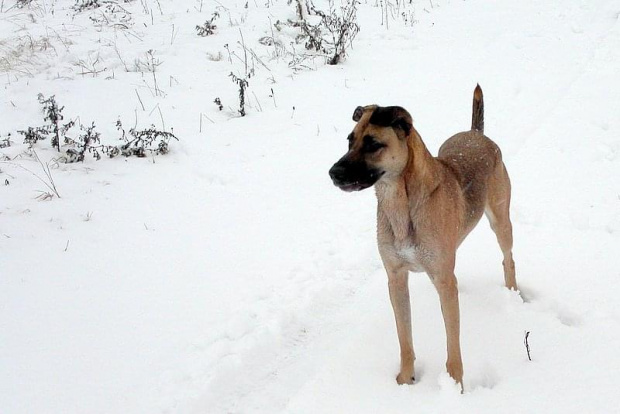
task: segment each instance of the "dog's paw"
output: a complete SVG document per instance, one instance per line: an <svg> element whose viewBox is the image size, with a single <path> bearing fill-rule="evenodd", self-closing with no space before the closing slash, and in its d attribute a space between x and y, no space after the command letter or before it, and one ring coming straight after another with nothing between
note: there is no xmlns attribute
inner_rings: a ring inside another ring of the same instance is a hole
<svg viewBox="0 0 620 414"><path fill-rule="evenodd" d="M396 380L399 385L408 384L413 384L415 380L414 376L410 374L407 374L399 373L396 378Z"/></svg>
<svg viewBox="0 0 620 414"><path fill-rule="evenodd" d="M447 371L450 376L457 383L461 385L461 391L463 391L463 369L462 362L460 358L455 361L448 361L446 364Z"/></svg>

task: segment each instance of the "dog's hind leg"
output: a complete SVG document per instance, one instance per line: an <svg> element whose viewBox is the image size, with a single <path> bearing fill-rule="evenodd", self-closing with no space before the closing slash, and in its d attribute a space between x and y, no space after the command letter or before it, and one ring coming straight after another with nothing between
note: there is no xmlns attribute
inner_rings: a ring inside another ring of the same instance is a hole
<svg viewBox="0 0 620 414"><path fill-rule="evenodd" d="M500 161L493 175L489 181L487 200L485 211L486 215L489 220L492 229L495 233L503 255L503 264L505 283L506 287L512 290L517 290L515 270L515 265L512 254L513 241L512 226L509 214L511 193L511 187L509 177L503 162Z"/></svg>
<svg viewBox="0 0 620 414"><path fill-rule="evenodd" d="M412 337L410 299L408 285L408 271L405 269L386 269L388 274L389 294L395 317L400 348L401 359L400 366L400 371L397 377L397 384L412 384L414 380L414 362L415 358Z"/></svg>

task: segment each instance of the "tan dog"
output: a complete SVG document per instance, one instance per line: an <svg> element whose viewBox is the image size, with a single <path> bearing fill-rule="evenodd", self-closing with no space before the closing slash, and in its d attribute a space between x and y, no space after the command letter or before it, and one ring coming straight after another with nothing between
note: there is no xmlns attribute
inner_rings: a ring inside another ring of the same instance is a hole
<svg viewBox="0 0 620 414"><path fill-rule="evenodd" d="M510 181L498 146L483 134L484 117L482 91L478 85L474 93L471 131L459 133L448 139L440 148L438 157L433 157L414 128L410 114L402 107L381 107L374 105L356 108L352 118L357 123L349 137L349 150L329 171L335 185L346 191L358 191L375 185L378 202L377 214L378 246L383 263L388 275L390 297L395 316L401 354L400 372L396 379L399 384L412 383L414 379L414 353L412 340L408 272L426 272L438 291L445 325L447 341L447 370L450 376L462 386L463 372L460 344L460 330L457 282L454 273L456 250L485 212L497 237L504 258L503 262L505 285L510 289L517 289L512 251L512 227L509 215L511 191Z"/></svg>

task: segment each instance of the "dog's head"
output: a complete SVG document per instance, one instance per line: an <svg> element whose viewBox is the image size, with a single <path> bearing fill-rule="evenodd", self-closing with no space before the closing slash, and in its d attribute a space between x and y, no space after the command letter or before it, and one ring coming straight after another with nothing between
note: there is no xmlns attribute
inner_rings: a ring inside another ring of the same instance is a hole
<svg viewBox="0 0 620 414"><path fill-rule="evenodd" d="M370 187L380 180L400 175L407 165L408 159L407 139L413 127L411 115L404 109L397 106L383 107L372 105L363 107L357 107L353 114L353 119L357 124L347 138L349 145L348 152L328 170L334 185L345 191L359 191Z"/></svg>

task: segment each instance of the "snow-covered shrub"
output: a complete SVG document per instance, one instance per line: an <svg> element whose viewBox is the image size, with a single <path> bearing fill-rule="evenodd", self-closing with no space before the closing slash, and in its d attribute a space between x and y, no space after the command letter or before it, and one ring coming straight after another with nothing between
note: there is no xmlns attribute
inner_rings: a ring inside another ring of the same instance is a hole
<svg viewBox="0 0 620 414"><path fill-rule="evenodd" d="M327 12L317 9L311 0L294 0L298 17L298 21L288 20L286 24L277 20L275 27L280 31L282 24L297 28L301 31L296 38L296 43L303 43L305 48L325 55L328 64L335 65L342 61L360 29L357 23L357 8L360 0L349 0L337 10L332 0L329 1L329 8ZM290 5L293 0L289 0Z"/></svg>
<svg viewBox="0 0 620 414"><path fill-rule="evenodd" d="M11 139L11 134L9 133L8 132L7 136L3 137L0 138L0 149L5 148L7 148L11 146L13 142Z"/></svg>
<svg viewBox="0 0 620 414"><path fill-rule="evenodd" d="M229 76L233 82L238 86L239 106L238 112L242 117L246 115L245 106L245 100L246 90L249 85L249 81L248 80L250 76L243 78L237 77L232 71Z"/></svg>
<svg viewBox="0 0 620 414"><path fill-rule="evenodd" d="M133 26L133 22L131 13L117 2L115 1L107 1L104 6L99 8L92 13L89 18L96 27L100 27L106 26L123 29L127 29ZM123 1L127 4L128 0Z"/></svg>
<svg viewBox="0 0 620 414"><path fill-rule="evenodd" d="M128 131L124 130L122 123L119 119L116 125L121 134L120 140L124 142L119 145L103 145L100 141L100 133L96 131L94 123L88 127L81 126L82 133L74 140L70 142L74 147L67 150L65 156L59 159L66 163L83 162L87 153L91 154L96 160L100 160L104 154L111 158L121 155L128 157L132 156L141 157L145 157L149 154L158 155L168 154L169 150L169 143L171 139L179 140L172 132L160 131L153 125L147 129L139 130L132 128Z"/></svg>
<svg viewBox="0 0 620 414"><path fill-rule="evenodd" d="M15 6L15 7L20 8L24 8L29 6L35 0L17 0Z"/></svg>
<svg viewBox="0 0 620 414"><path fill-rule="evenodd" d="M60 140L61 136L66 140L66 132L73 127L75 123L74 120L64 124L60 123L64 118L62 112L65 106L59 107L53 95L46 99L41 93L38 96L39 103L43 104L44 121L48 121L50 125L47 125L48 133L52 135L51 145L60 151Z"/></svg>
<svg viewBox="0 0 620 414"><path fill-rule="evenodd" d="M78 13L88 10L92 10L97 9L104 7L105 9L104 13L109 17L118 14L125 14L127 17L130 13L118 3L129 3L135 0L75 0L75 4L71 7ZM111 20L117 21L118 19L114 17ZM91 16L91 20L93 20Z"/></svg>
<svg viewBox="0 0 620 414"><path fill-rule="evenodd" d="M118 152L111 150L106 153L111 157L121 154L125 156L130 156L145 157L149 153L157 155L166 154L169 152L169 143L171 139L179 140L172 132L160 131L153 125L149 128L142 130L138 130L131 128L127 133L124 129L120 120L117 120L117 128L122 134L121 138L125 143L117 147Z"/></svg>
<svg viewBox="0 0 620 414"><path fill-rule="evenodd" d="M59 106L53 95L46 99L41 93L38 96L39 103L43 106L44 118L48 123L44 125L35 127L29 127L25 130L19 130L18 133L24 136L24 142L31 146L35 144L39 141L51 137L51 145L60 151L60 146L61 136L66 143L67 141L66 134L74 125L74 120L67 123L60 123L64 118L62 112L65 108Z"/></svg>
<svg viewBox="0 0 620 414"><path fill-rule="evenodd" d="M46 140L48 132L46 127L29 127L25 130L17 130L18 134L24 135L24 142L30 146L34 145L40 140Z"/></svg>
<svg viewBox="0 0 620 414"><path fill-rule="evenodd" d="M220 111L222 111L224 107L222 103L220 98L218 97L217 96L214 100L214 102L217 106Z"/></svg>
<svg viewBox="0 0 620 414"><path fill-rule="evenodd" d="M81 12L85 10L95 9L101 7L101 3L100 0L76 0L75 4L73 5L73 9L77 12Z"/></svg>
<svg viewBox="0 0 620 414"><path fill-rule="evenodd" d="M100 160L101 156L99 150L101 150L103 146L95 144L100 144L100 133L95 130L95 126L94 122L88 127L80 126L81 132L76 139L71 142L75 147L67 150L64 160L66 163L79 162L84 162L86 152L91 153L96 160Z"/></svg>
<svg viewBox="0 0 620 414"><path fill-rule="evenodd" d="M205 22L202 26L198 25L196 27L197 32L198 36L205 37L214 34L217 27L214 23L215 20L219 17L219 13L215 11L212 16L211 19L205 21Z"/></svg>
<svg viewBox="0 0 620 414"><path fill-rule="evenodd" d="M118 145L109 145L101 144L101 134L95 130L94 122L89 126L80 125L80 132L72 138L67 134L75 125L75 121L71 121L65 124L59 122L65 117L61 114L64 108L59 106L54 96L46 98L40 93L38 99L43 106L44 118L48 123L42 126L32 127L17 132L24 136L24 142L31 148L39 141L51 137L52 146L60 152L60 138L67 148L57 160L64 163L83 162L87 153L92 155L96 160L100 160L104 154L111 158L119 155L144 157L149 154L160 155L169 153L169 142L173 139L179 141L173 132L160 131L153 125L146 129L138 130L132 127L129 131L125 131L119 119L116 124L117 128L121 133L120 139L122 143ZM9 147L11 142L10 135L6 139L0 140L0 148Z"/></svg>

